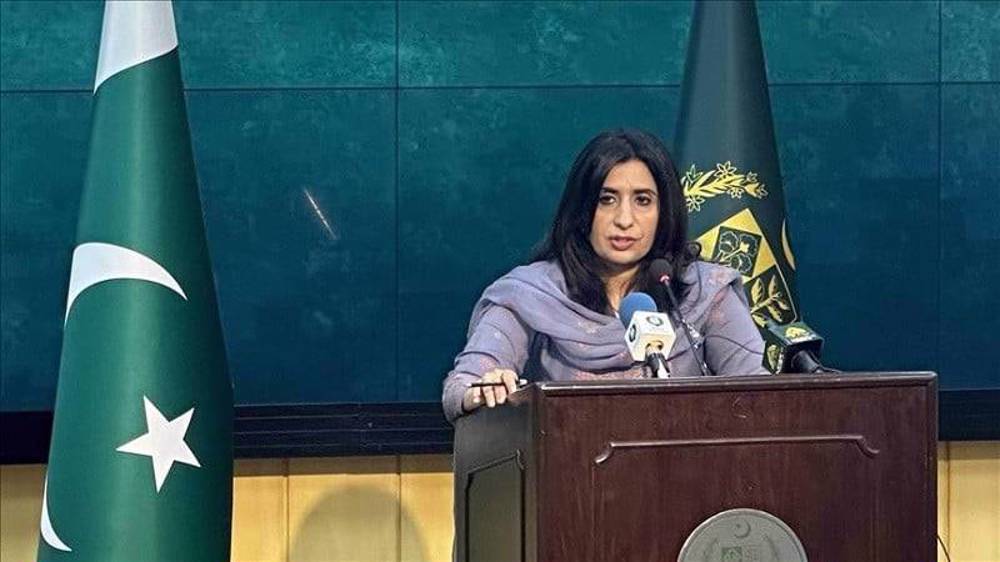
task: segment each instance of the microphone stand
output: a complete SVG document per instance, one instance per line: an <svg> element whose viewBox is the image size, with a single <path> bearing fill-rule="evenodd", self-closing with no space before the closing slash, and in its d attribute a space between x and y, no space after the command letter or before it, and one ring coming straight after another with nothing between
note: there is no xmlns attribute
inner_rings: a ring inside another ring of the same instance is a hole
<svg viewBox="0 0 1000 562"><path fill-rule="evenodd" d="M694 356L695 361L698 365L702 375L706 377L711 376L703 357L698 355L699 346L695 345L695 339L692 333L694 329L682 316L677 299L670 285L670 279L668 275L664 275L659 278L660 284L664 287L670 302L675 322L681 326L681 330L688 342Z"/></svg>
<svg viewBox="0 0 1000 562"><path fill-rule="evenodd" d="M667 364L666 358L660 350L653 351L647 351L646 358L645 360L651 371L653 378L664 379L669 378L669 370Z"/></svg>

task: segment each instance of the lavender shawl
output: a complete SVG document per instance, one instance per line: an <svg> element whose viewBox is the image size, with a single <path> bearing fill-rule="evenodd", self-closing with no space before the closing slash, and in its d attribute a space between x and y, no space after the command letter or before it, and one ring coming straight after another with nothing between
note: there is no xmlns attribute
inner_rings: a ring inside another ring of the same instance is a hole
<svg viewBox="0 0 1000 562"><path fill-rule="evenodd" d="M569 299L563 274L556 262L536 262L512 270L487 288L473 310L465 348L456 358L454 368L445 379L442 400L446 416L452 421L463 414L461 402L468 385L492 369L510 369L531 380L574 380L604 378L637 378L645 376L643 365L633 362L624 343L624 328L618 318L595 312ZM766 372L761 367L762 340L750 316L739 273L727 267L705 262L696 262L685 270L683 281L692 287L679 305L680 311L697 332L696 342L698 358L703 356L712 374L756 374ZM672 376L699 376L700 369L686 339L679 335L667 358Z"/></svg>

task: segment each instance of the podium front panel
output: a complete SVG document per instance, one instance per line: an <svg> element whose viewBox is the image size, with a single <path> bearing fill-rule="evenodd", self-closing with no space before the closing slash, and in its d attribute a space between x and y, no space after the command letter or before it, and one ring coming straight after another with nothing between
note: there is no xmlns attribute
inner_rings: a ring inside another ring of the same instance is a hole
<svg viewBox="0 0 1000 562"><path fill-rule="evenodd" d="M656 381L540 383L518 394L509 406L481 412L459 422L456 438L456 535L461 542L483 536L466 534L466 487L476 468L516 454L522 462L521 555L509 560L548 561L674 561L699 524L734 510L762 512L795 537L810 561L852 561L908 562L934 559L936 531L936 377L930 373L736 377ZM722 552L730 559L766 562L776 550L770 539L742 528L714 543L715 554ZM458 559L479 561L466 555L476 549L471 544Z"/></svg>
<svg viewBox="0 0 1000 562"><path fill-rule="evenodd" d="M934 532L927 519L935 516L936 443L933 411L934 395L925 378L907 386L898 379L837 378L780 387L778 377L755 389L753 381L638 390L570 388L553 389L546 397L539 426L545 429L543 465L550 468L538 483L545 491L540 515L546 540L541 560L569 560L578 555L578 538L587 537L587 560L675 561L683 543L701 522L724 510L743 508L762 510L779 518L794 531L813 560L933 560Z"/></svg>

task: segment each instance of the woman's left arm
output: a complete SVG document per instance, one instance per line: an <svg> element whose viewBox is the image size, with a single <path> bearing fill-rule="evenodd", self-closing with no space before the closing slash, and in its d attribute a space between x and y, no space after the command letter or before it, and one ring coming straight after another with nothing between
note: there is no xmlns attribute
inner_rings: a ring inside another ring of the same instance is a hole
<svg viewBox="0 0 1000 562"><path fill-rule="evenodd" d="M756 325L751 318L749 307L741 289L737 289L734 285L729 285L716 295L703 328L705 360L712 373L716 375L736 375L767 374L762 365L764 342Z"/></svg>

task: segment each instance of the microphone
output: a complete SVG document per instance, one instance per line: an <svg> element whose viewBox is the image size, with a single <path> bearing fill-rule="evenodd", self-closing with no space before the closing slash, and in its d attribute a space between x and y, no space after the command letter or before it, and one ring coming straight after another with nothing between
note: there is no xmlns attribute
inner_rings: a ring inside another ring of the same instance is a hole
<svg viewBox="0 0 1000 562"><path fill-rule="evenodd" d="M698 365L702 375L706 377L711 375L703 357L699 357L697 351L699 346L695 344L697 333L694 328L684 318L680 310L677 298L670 284L670 274L673 268L668 260L661 258L657 258L650 263L649 272L653 278L657 282L665 289L676 321L682 328L682 332L686 337L695 361Z"/></svg>
<svg viewBox="0 0 1000 562"><path fill-rule="evenodd" d="M658 312L655 302L649 295L641 292L632 292L622 300L619 311L619 319L626 328L625 342L633 359L637 361L644 361L650 368L655 378L668 378L669 374L665 353L669 351L675 340L675 334L668 316Z"/></svg>
<svg viewBox="0 0 1000 562"><path fill-rule="evenodd" d="M773 374L784 373L815 373L829 370L818 361L823 343L823 338L802 322L795 322L781 325L768 318L763 335L765 342L765 365Z"/></svg>

